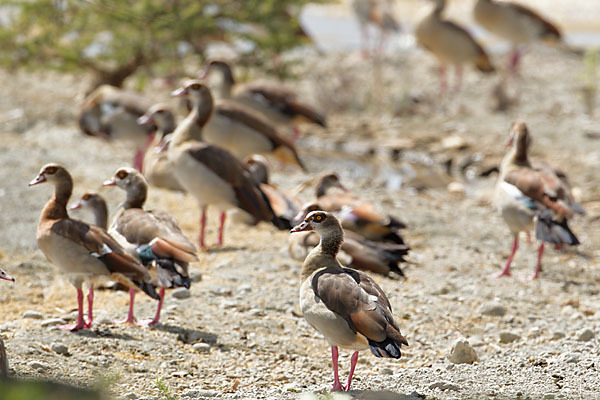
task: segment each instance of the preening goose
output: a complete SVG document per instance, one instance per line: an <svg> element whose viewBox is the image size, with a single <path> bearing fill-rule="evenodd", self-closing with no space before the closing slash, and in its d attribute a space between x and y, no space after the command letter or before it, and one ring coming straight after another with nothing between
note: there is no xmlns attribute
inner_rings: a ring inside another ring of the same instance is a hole
<svg viewBox="0 0 600 400"><path fill-rule="evenodd" d="M486 73L494 72L494 68L486 52L473 38L470 33L456 23L443 19L442 14L446 4L446 0L431 0L434 4L433 11L418 24L415 30L416 41L435 56L440 63L440 85L442 92L447 89L445 77L446 65L455 65L457 76L456 89L460 88L462 76L462 65L467 64L473 64L480 71Z"/></svg>
<svg viewBox="0 0 600 400"><path fill-rule="evenodd" d="M511 147L501 163L500 173L495 192L495 202L500 214L508 226L514 238L512 250L505 267L497 277L510 276L511 263L518 248L519 232L526 231L534 227L536 238L541 242L538 251L538 261L532 279L537 279L541 270L541 261L545 242L557 245L578 245L579 241L567 225L567 220L578 210L572 197L568 186L549 168L534 168L527 155L531 140L526 124L522 122L516 122L511 126L509 142Z"/></svg>
<svg viewBox="0 0 600 400"><path fill-rule="evenodd" d="M237 208L244 212L251 222L268 221L280 229L289 229L290 225L276 216L263 192L241 162L227 151L217 146L192 140L192 132L203 126L210 116L211 105L205 101L211 98L209 88L197 81L188 81L186 85L173 92L173 96L188 97L193 107L189 114L178 126L173 134L168 150L169 159L173 166L174 175L185 190L197 199L201 209L200 235L199 240L200 247L205 247L204 232L206 221L206 210L209 205L214 205L221 210L220 225L217 244L222 245L226 209Z"/></svg>
<svg viewBox="0 0 600 400"><path fill-rule="evenodd" d="M343 267L336 258L344 239L342 227L333 214L320 211L313 211L307 215L303 222L293 228L291 232L300 232L313 230L320 235L319 245L312 250L304 262L301 273L300 306L305 320L323 335L331 346L334 375L333 391L350 389L353 374L358 358L358 351L369 348L376 357L400 358L402 345L409 345L393 318L391 304L383 291L376 282L363 272ZM338 374L338 347L354 350L351 360L351 366L347 384L342 387Z"/></svg>
<svg viewBox="0 0 600 400"><path fill-rule="evenodd" d="M351 4L360 26L362 43L361 44L362 52L365 56L369 54L369 46L368 25L371 24L377 27L380 31L380 36L378 40L377 51L383 49L386 37L388 33L395 33L400 31L400 25L395 18L392 12L392 5L390 0L352 0Z"/></svg>
<svg viewBox="0 0 600 400"><path fill-rule="evenodd" d="M15 282L15 279L11 276L4 270L1 267L0 270L0 280L6 280L10 281Z"/></svg>
<svg viewBox="0 0 600 400"><path fill-rule="evenodd" d="M139 288L153 298L159 299L148 273L142 264L129 254L101 227L91 226L84 222L69 218L66 207L72 192L73 182L70 174L63 166L56 164L46 164L29 184L31 186L47 182L55 187L54 193L43 209L39 221L36 236L39 247L49 261L62 269L77 290L78 310L77 324L59 327L66 330L78 330L91 327L93 317L92 313L93 301L93 283L97 278L108 277L133 289ZM83 320L83 295L82 286L85 281L90 285L88 297L88 321Z"/></svg>
<svg viewBox="0 0 600 400"><path fill-rule="evenodd" d="M313 107L300 100L295 92L280 85L253 82L245 84L236 83L230 64L221 60L213 60L201 71L201 78L205 78L214 71L220 74L219 99L229 99L253 110L265 117L273 124L292 128L294 132L293 140L300 135L298 124L303 123L310 123L319 125L326 128L326 120L324 115Z"/></svg>
<svg viewBox="0 0 600 400"><path fill-rule="evenodd" d="M513 46L509 67L511 72L517 72L520 55L519 45L525 45L538 40L542 40L555 42L561 40L561 34L558 28L536 12L528 8L518 4L505 1L487 0L477 0L473 11L476 22L492 33L505 39L511 42Z"/></svg>
<svg viewBox="0 0 600 400"><path fill-rule="evenodd" d="M160 299L155 317L150 320L140 322L141 325L155 325L159 320L165 293L165 288L182 287L189 288L191 283L188 271L189 262L199 261L196 255L196 248L183 233L174 218L166 212L161 210L143 210L147 195L148 186L144 177L137 170L130 168L120 168L111 179L105 182L104 186L117 186L125 191L127 197L121 208L115 217L109 232L116 238L122 238L126 243L121 242L126 249L130 249L140 260L144 265L153 267L156 271L157 286L161 287L159 295ZM135 291L130 290L130 306L128 315L123 323L135 323L133 310L134 306Z"/></svg>
<svg viewBox="0 0 600 400"><path fill-rule="evenodd" d="M139 94L127 91L108 85L102 85L89 94L86 98L79 117L79 124L82 131L86 134L96 136L122 144L133 147L136 152L133 163L136 169L141 170L144 152L151 140L150 131L146 128L137 124L137 120L153 104L150 100Z"/></svg>

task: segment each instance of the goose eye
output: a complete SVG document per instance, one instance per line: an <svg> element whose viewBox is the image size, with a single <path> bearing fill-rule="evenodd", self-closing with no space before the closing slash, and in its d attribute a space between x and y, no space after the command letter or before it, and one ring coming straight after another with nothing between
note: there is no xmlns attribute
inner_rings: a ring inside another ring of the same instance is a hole
<svg viewBox="0 0 600 400"><path fill-rule="evenodd" d="M91 195L89 194L83 194L85 195L81 198L85 201L86 201L90 199Z"/></svg>
<svg viewBox="0 0 600 400"><path fill-rule="evenodd" d="M44 172L44 173L49 174L55 174L57 170L57 168L52 166L53 167L47 167Z"/></svg>
<svg viewBox="0 0 600 400"><path fill-rule="evenodd" d="M127 175L128 175L126 171L122 170L120 170L119 172L118 170L117 176L119 179L123 179L127 177Z"/></svg>
<svg viewBox="0 0 600 400"><path fill-rule="evenodd" d="M318 222L322 221L323 217L321 215L317 215L315 218L317 222L318 220Z"/></svg>
<svg viewBox="0 0 600 400"><path fill-rule="evenodd" d="M196 83L193 84L189 87L193 90L199 90L200 88L200 84Z"/></svg>

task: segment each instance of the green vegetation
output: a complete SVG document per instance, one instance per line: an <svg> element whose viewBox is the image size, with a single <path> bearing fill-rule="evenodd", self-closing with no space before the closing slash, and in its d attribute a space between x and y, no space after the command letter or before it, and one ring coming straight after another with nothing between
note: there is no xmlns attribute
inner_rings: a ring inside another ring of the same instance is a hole
<svg viewBox="0 0 600 400"><path fill-rule="evenodd" d="M163 380L159 378L157 378L156 383L157 388L158 388L165 400L177 400L177 398L171 394L169 389L167 385L163 382Z"/></svg>

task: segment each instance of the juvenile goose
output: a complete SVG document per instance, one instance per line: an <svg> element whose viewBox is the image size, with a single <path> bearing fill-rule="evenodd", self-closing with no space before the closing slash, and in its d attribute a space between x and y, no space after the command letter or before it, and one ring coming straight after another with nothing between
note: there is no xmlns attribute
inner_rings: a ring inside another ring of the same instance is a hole
<svg viewBox="0 0 600 400"><path fill-rule="evenodd" d="M95 192L87 192L82 195L80 200L72 205L69 209L71 210L82 209L87 209L91 210L94 216L94 225L95 225L104 229L108 229L108 208L106 202L102 196Z"/></svg>
<svg viewBox="0 0 600 400"><path fill-rule="evenodd" d="M160 287L158 308L153 319L140 322L141 325L152 325L158 323L166 288L181 287L189 288L191 283L188 271L188 263L198 261L196 254L196 248L183 233L174 218L169 214L161 210L153 210L147 211L142 209L147 197L148 186L143 176L133 168L120 168L111 179L104 182L104 186L117 186L126 191L127 198L114 219L110 231L116 238L122 238L121 243L141 260L144 265L148 266L153 265L157 272L157 282ZM136 291L130 290L130 306L128 315L123 323L135 323L133 310Z"/></svg>
<svg viewBox="0 0 600 400"><path fill-rule="evenodd" d="M148 129L137 124L136 120L152 105L150 100L136 93L130 92L108 85L102 85L89 94L86 98L82 107L79 118L79 124L82 131L87 135L96 136L122 144L133 147L136 152L133 163L136 169L141 170L144 152L151 139Z"/></svg>
<svg viewBox="0 0 600 400"><path fill-rule="evenodd" d="M0 269L0 279L15 282L15 279L11 276L5 271L1 268Z"/></svg>
<svg viewBox="0 0 600 400"><path fill-rule="evenodd" d="M369 348L376 357L400 358L402 345L409 346L393 318L391 304L383 291L376 282L363 272L343 267L336 258L344 239L343 230L338 220L330 213L319 211L313 211L307 215L303 222L293 228L291 232L300 232L314 230L321 237L319 245L312 250L304 262L301 273L300 306L304 317L308 323L325 336L332 349L332 358L334 373L334 382L333 391L350 389L353 374L358 358L358 351ZM351 368L346 386L341 385L338 374L338 346L354 350L351 360Z"/></svg>
<svg viewBox="0 0 600 400"><path fill-rule="evenodd" d="M217 244L222 245L226 209L237 208L245 212L251 222L269 221L280 229L289 229L290 225L275 215L265 195L241 162L227 151L217 146L192 140L192 132L205 124L208 118L206 98L211 98L209 89L204 85L196 81L188 81L186 85L172 93L173 96L183 96L190 99L192 106L190 113L178 126L172 136L168 150L169 159L173 166L174 175L185 190L197 199L201 209L200 235L199 240L200 247L205 247L204 232L206 221L206 210L209 205L217 206L221 211L220 224Z"/></svg>
<svg viewBox="0 0 600 400"><path fill-rule="evenodd" d="M531 278L536 280L541 270L541 261L545 242L557 245L578 245L579 241L567 225L567 221L573 214L573 200L568 187L554 172L546 168L542 169L534 169L527 155L531 140L526 124L522 122L516 122L511 126L509 142L510 149L501 163L500 173L495 192L495 203L501 216L507 224L514 238L512 250L505 267L498 276L511 276L510 266L518 247L519 232L535 228L535 236L541 242L538 251L538 259L536 269Z"/></svg>
<svg viewBox="0 0 600 400"><path fill-rule="evenodd" d="M433 11L418 24L415 30L416 41L435 56L440 62L439 76L441 90L445 91L447 87L445 76L446 65L455 65L457 78L456 89L460 88L462 77L462 65L467 64L474 64L479 71L486 73L494 72L494 68L486 52L465 29L455 23L442 18L442 14L446 4L446 0L432 0L434 4Z"/></svg>
<svg viewBox="0 0 600 400"><path fill-rule="evenodd" d="M214 72L220 74L219 99L229 99L251 109L267 118L273 124L292 128L294 133L293 140L299 136L300 132L298 127L299 123L312 123L326 128L326 120L324 115L311 106L299 100L297 93L280 85L253 82L245 84L236 83L230 64L221 60L212 60L203 70L199 76L202 80Z"/></svg>
<svg viewBox="0 0 600 400"><path fill-rule="evenodd" d="M537 13L530 9L521 5L505 1L485 0L477 0L473 11L476 22L492 33L505 39L511 42L513 46L513 50L511 54L509 68L511 72L516 72L521 54L518 45L525 45L538 40L552 41L556 42L561 40L561 34L558 28Z"/></svg>
<svg viewBox="0 0 600 400"><path fill-rule="evenodd" d="M121 283L130 288L140 288L151 297L159 299L144 266L131 256L101 227L91 226L81 221L69 218L66 207L72 192L73 183L70 173L60 164L46 164L29 184L31 186L47 182L55 187L54 194L43 209L40 217L36 235L38 245L48 260L63 270L77 291L78 316L76 325L66 325L58 328L72 331L91 327L93 319L92 311L93 305L93 284L95 280L104 276ZM83 320L83 296L82 286L85 281L90 285L88 297L88 321Z"/></svg>
<svg viewBox="0 0 600 400"><path fill-rule="evenodd" d="M283 162L296 165L304 170L306 169L299 157L294 144L288 139L282 136L275 127L266 118L254 111L231 101L226 100L215 103L210 90L206 87L201 93L202 97L198 99L198 108L197 129L201 129L201 140L207 143L219 146L229 151L241 161L252 154L270 154ZM190 87L196 84L202 84L198 80L187 80L182 87Z"/></svg>

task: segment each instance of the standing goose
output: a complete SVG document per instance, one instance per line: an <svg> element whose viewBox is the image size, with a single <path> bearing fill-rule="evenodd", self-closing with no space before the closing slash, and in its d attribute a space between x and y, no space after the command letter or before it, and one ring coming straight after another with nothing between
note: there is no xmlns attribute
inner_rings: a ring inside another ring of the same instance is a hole
<svg viewBox="0 0 600 400"><path fill-rule="evenodd" d="M435 4L432 12L419 23L415 30L416 41L434 55L440 61L440 85L442 92L447 89L445 75L446 65L455 65L457 78L456 89L460 88L462 77L462 64L474 64L479 71L486 73L494 72L494 68L486 52L465 29L453 22L443 19L441 15L445 7L445 0L432 0Z"/></svg>
<svg viewBox="0 0 600 400"><path fill-rule="evenodd" d="M192 132L203 126L210 117L211 104L205 100L212 98L209 89L198 81L188 81L186 85L173 92L172 96L189 98L193 107L187 117L178 125L170 141L168 152L169 159L173 166L174 175L185 190L197 199L201 209L201 216L199 246L205 248L204 235L206 220L206 210L209 205L216 205L221 211L220 224L217 244L222 245L226 210L230 208L237 208L245 212L251 222L269 221L279 229L289 229L290 225L275 215L266 197L242 163L226 150L216 146L192 140Z"/></svg>
<svg viewBox="0 0 600 400"><path fill-rule="evenodd" d="M144 211L143 206L146 201L148 186L143 176L133 168L120 168L111 179L105 182L104 186L117 186L126 191L126 200L115 217L110 230L114 237L121 237L125 240L124 248L131 248L136 256L146 265L152 264L156 267L158 284L161 288L159 294L160 298L155 318L139 323L145 325L152 325L158 323L166 288L179 287L189 288L191 283L188 272L188 263L198 261L196 254L196 248L183 233L174 218L169 214L161 210ZM135 291L130 290L130 306L128 315L124 323L134 323L135 319L133 314Z"/></svg>
<svg viewBox="0 0 600 400"><path fill-rule="evenodd" d="M89 94L86 98L79 117L79 124L82 131L87 135L96 136L135 148L136 152L133 163L136 169L141 170L144 152L151 140L148 129L137 124L137 119L153 104L150 100L136 93L130 92L108 85L102 85Z"/></svg>
<svg viewBox="0 0 600 400"><path fill-rule="evenodd" d="M316 231L321 238L319 245L312 250L304 262L301 273L300 306L304 317L308 323L325 336L332 349L332 358L334 373L334 382L333 391L350 389L353 374L358 358L358 351L369 348L376 357L400 358L402 345L409 345L393 318L391 304L383 291L375 281L363 272L343 267L336 258L344 239L343 230L338 220L330 212L314 211L307 215L303 222L293 228L291 232ZM350 372L346 386L341 385L338 374L338 346L353 350Z"/></svg>
<svg viewBox="0 0 600 400"><path fill-rule="evenodd" d="M535 169L529 159L527 154L531 139L526 124L522 122L516 122L511 126L509 142L510 149L501 163L500 174L495 192L495 202L500 214L508 226L514 238L512 250L505 267L498 276L511 276L510 266L518 247L518 236L521 231L529 231L533 226L535 230L535 236L541 242L538 251L538 258L535 272L531 278L536 280L541 270L541 261L545 242L557 245L579 245L579 241L567 225L567 221L573 214L573 200L568 187L554 172L546 168L542 169Z"/></svg>
<svg viewBox="0 0 600 400"><path fill-rule="evenodd" d="M15 279L11 276L5 271L1 268L0 269L0 279L2 280L6 280L10 281L15 282Z"/></svg>
<svg viewBox="0 0 600 400"><path fill-rule="evenodd" d="M93 292L93 282L98 278L106 276L131 288L139 288L153 298L158 299L154 287L150 282L150 277L144 266L131 256L102 228L69 218L66 207L72 192L73 182L70 174L63 166L56 164L46 164L29 184L31 186L47 182L55 187L54 193L43 209L40 217L36 235L38 245L48 260L63 270L77 291L78 309L78 316L76 325L66 325L58 328L73 331L91 327L92 322ZM88 297L88 321L83 320L83 297L82 284L87 281L90 286Z"/></svg>
<svg viewBox="0 0 600 400"><path fill-rule="evenodd" d="M525 45L538 40L552 41L556 42L561 40L561 33L557 27L532 10L521 5L505 1L487 0L477 0L473 11L476 22L492 33L505 39L511 42L513 46L513 50L510 57L509 69L513 73L517 71L520 56L519 45Z"/></svg>
<svg viewBox="0 0 600 400"><path fill-rule="evenodd" d="M291 127L294 132L293 140L299 136L300 132L297 125L301 123L312 123L326 128L326 118L313 107L299 100L297 94L289 89L275 84L255 83L242 84L236 83L230 64L221 60L213 60L201 71L201 79L206 77L213 71L220 74L219 91L220 99L228 99L247 107L266 117L269 121L277 126Z"/></svg>
<svg viewBox="0 0 600 400"><path fill-rule="evenodd" d="M102 196L95 192L87 192L82 195L79 201L74 204L69 208L70 210L83 209L87 209L91 210L94 216L94 225L95 225L103 229L108 229L108 208L106 202Z"/></svg>
<svg viewBox="0 0 600 400"><path fill-rule="evenodd" d="M211 91L207 88L202 91L202 96L199 100L200 110L197 120L196 130L192 130L192 134L196 134L197 129L201 129L201 138L204 142L218 146L229 151L241 161L253 154L270 154L283 162L296 165L306 171L305 167L300 159L293 143L279 133L275 126L259 113L231 101L222 101L215 103ZM201 83L195 80L189 80L182 86L187 87Z"/></svg>
<svg viewBox="0 0 600 400"><path fill-rule="evenodd" d="M396 33L400 31L400 26L393 15L390 0L352 0L351 4L354 12L358 20L361 32L361 37L362 41L361 46L363 55L368 55L369 49L368 25L372 24L379 28L380 34L377 50L380 51L384 47L386 36L389 32Z"/></svg>

